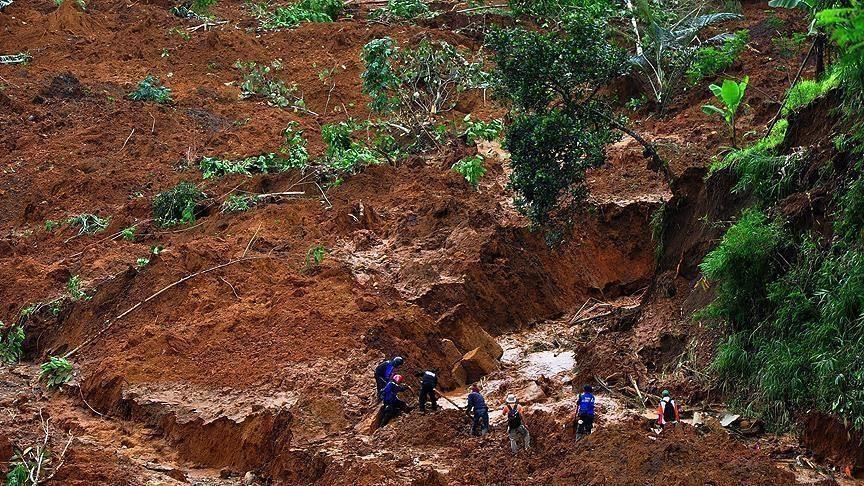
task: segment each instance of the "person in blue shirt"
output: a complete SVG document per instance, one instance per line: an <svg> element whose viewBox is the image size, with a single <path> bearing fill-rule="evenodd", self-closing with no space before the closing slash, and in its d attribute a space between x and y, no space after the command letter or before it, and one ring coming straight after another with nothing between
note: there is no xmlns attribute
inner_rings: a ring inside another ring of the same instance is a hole
<svg viewBox="0 0 864 486"><path fill-rule="evenodd" d="M578 399L578 408L575 426L576 430L576 439L578 440L591 433L595 416L595 398L592 386L586 384L583 388L583 393L579 394Z"/></svg>
<svg viewBox="0 0 864 486"><path fill-rule="evenodd" d="M383 427L392 419L404 411L407 412L409 409L406 403L399 398L398 393L406 390L405 386L401 384L404 378L400 375L396 373L393 377L382 390L381 395L381 399L383 403L380 420L379 427Z"/></svg>
<svg viewBox="0 0 864 486"><path fill-rule="evenodd" d="M471 428L472 435L479 436L483 435L489 432L489 421L488 408L482 395L480 394L478 385L474 384L468 396L466 412L469 416L473 415L472 430Z"/></svg>
<svg viewBox="0 0 864 486"><path fill-rule="evenodd" d="M376 386L376 395L380 401L382 391L388 383L398 367L399 367L403 364L404 360L401 356L397 356L390 360L384 361L377 366L374 373Z"/></svg>

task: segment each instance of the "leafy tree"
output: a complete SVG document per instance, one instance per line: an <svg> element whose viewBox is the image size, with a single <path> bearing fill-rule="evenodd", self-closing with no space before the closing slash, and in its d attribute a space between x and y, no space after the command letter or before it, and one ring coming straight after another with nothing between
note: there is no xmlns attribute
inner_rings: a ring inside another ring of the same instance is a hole
<svg viewBox="0 0 864 486"><path fill-rule="evenodd" d="M660 168L660 161L652 145L627 128L615 117L599 91L628 70L625 53L607 40L607 32L604 19L589 16L582 12L573 12L561 24L546 32L519 28L498 29L487 38L495 53L496 74L499 94L512 101L514 119L506 134L505 147L510 151L512 170L510 184L517 194L516 205L531 220L534 226L547 231L547 241L558 243L570 227L573 214L582 207L586 195L585 170L602 164L605 158L605 147L620 137L615 129L625 131L645 146L646 152Z"/></svg>
<svg viewBox="0 0 864 486"><path fill-rule="evenodd" d="M732 143L733 147L737 147L736 136L736 129L737 113L744 98L749 80L749 76L744 76L740 83L730 79L725 79L721 87L713 83L709 87L713 94L722 102L723 106L719 107L708 104L702 106L702 110L705 114L712 115L718 115L722 117L731 130Z"/></svg>

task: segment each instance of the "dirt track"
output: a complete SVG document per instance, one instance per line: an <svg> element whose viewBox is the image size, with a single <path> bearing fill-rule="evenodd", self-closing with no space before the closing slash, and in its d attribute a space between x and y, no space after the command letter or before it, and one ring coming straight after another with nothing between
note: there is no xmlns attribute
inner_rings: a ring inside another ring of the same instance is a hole
<svg viewBox="0 0 864 486"><path fill-rule="evenodd" d="M785 483L793 480L764 454L731 440L723 430L677 432L653 439L645 421L623 412L577 448L564 430L562 415L573 393L560 381L530 417L538 448L531 457L510 458L502 431L483 439L469 438L461 416L453 411L404 417L387 429L371 433L364 426L374 414L370 371L386 354L404 354L412 371L421 366L440 368L444 389L458 388L450 369L462 354L478 348L500 356L499 337L541 321L574 315L585 302L646 298L638 315L619 328L564 328L576 353L576 382L598 375L622 382L632 375L647 392L671 385L689 399L686 376L659 383L658 372L681 354L690 337L703 335L684 314L692 286L692 249L705 241L681 243L677 270L658 277L649 221L652 212L675 192L659 175L647 170L634 142L626 140L610 149L610 166L591 175L592 195L597 210L580 221L569 244L553 252L514 210L506 184L504 155L496 145L468 146L458 140L435 153L365 170L325 194L297 173L230 177L202 182L200 172L182 163L202 155L242 157L275 150L289 120L301 123L312 155L322 153L321 124L369 116L361 89L361 46L386 34L405 41L425 34L476 50L480 44L472 23L487 20L448 14L419 27L367 23L355 6L353 19L275 32L255 32L257 22L241 2L223 0L213 12L230 23L183 39L170 29L195 26L169 15L167 1L92 0L84 13L68 0L58 9L51 0L18 1L0 12L0 54L28 51L34 59L25 66L0 66L0 166L0 320L13 323L24 306L61 297L71 275L80 275L93 299L64 303L55 316L46 308L29 321L26 363L3 375L0 461L11 456L11 443L24 444L41 435L38 411L52 418L52 443L62 445L66 429L76 436L57 484L139 484L189 480L201 484L238 484L246 472L286 484L485 483ZM149 223L152 197L182 180L191 180L217 199L236 189L254 192L305 191L305 195L236 214L222 214L214 206L192 226L163 230ZM666 155L680 186L696 180L720 142L719 128L700 115L696 91L662 120L636 115L636 126L681 150ZM313 116L239 99L237 60L269 61L282 58L284 81L297 83ZM67 392L44 394L35 384L35 363L77 347L110 320L180 278L243 256L255 258L188 281L136 310L75 355L76 379ZM77 238L71 228L45 232L44 220L62 220L86 211L111 218L106 232ZM174 106L129 101L126 96L146 74L155 74L173 90ZM478 150L492 150L479 192L448 168L459 159ZM759 57L748 52L739 66L769 97L782 93L784 80L760 67ZM491 99L475 94L462 99L452 116L487 119L504 113ZM770 49L770 36L761 32L764 5L745 6L756 49ZM305 252L317 243L330 250L321 269L304 271ZM498 402L508 387L540 387L498 371L499 388L488 390ZM756 97L744 125L764 122L774 105ZM166 249L139 272L133 265L156 244ZM135 241L107 237L138 223ZM336 67L332 86L319 79L321 69Z"/></svg>

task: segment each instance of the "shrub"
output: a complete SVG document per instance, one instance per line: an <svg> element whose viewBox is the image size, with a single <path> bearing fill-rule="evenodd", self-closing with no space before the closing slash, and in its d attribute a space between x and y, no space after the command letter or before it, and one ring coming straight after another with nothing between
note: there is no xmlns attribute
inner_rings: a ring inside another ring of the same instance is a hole
<svg viewBox="0 0 864 486"><path fill-rule="evenodd" d="M489 122L485 122L481 120L473 121L470 114L463 119L465 126L463 133L469 145L482 140L492 141L499 137L504 129L503 123L500 119L496 119Z"/></svg>
<svg viewBox="0 0 864 486"><path fill-rule="evenodd" d="M46 382L46 386L50 389L57 388L70 381L72 378L74 370L73 367L66 358L54 356L50 356L48 361L40 365L40 379Z"/></svg>
<svg viewBox="0 0 864 486"><path fill-rule="evenodd" d="M467 90L483 88L490 86L488 74L484 72L482 60L470 52L460 50L443 41L433 41L424 38L414 47L399 47L389 36L371 41L363 47L361 56L366 68L362 76L364 93L371 97L369 107L374 113L388 116L395 122L402 125L400 129L414 139L422 139L421 143L434 141L434 135L430 132L436 117L453 109L461 93Z"/></svg>
<svg viewBox="0 0 864 486"><path fill-rule="evenodd" d="M286 85L283 81L273 78L271 74L282 69L281 61L272 61L270 66L260 65L255 62L245 62L237 61L233 66L242 72L243 80L240 87L242 99L258 97L265 99L269 105L281 108L292 108L296 111L307 111L303 97L297 94L298 90L296 84Z"/></svg>
<svg viewBox="0 0 864 486"><path fill-rule="evenodd" d="M102 218L97 215L88 213L82 213L80 215L67 219L66 223L70 226L79 228L77 235L92 234L103 231L108 227L109 223L108 218Z"/></svg>
<svg viewBox="0 0 864 486"><path fill-rule="evenodd" d="M128 227L122 230L120 234L121 237L125 240L130 241L134 241L135 237L136 229L133 225L133 227Z"/></svg>
<svg viewBox="0 0 864 486"><path fill-rule="evenodd" d="M367 165L380 163L385 159L392 161L401 156L401 152L394 139L381 129L381 127L368 121L359 122L350 118L346 121L322 126L322 137L326 145L325 158L326 166L337 173L355 173Z"/></svg>
<svg viewBox="0 0 864 486"><path fill-rule="evenodd" d="M249 195L231 194L223 203L221 207L222 213L241 212L247 211L258 202L257 197Z"/></svg>
<svg viewBox="0 0 864 486"><path fill-rule="evenodd" d="M264 9L261 13L262 26L266 29L295 28L302 23L308 22L323 23L335 21L344 9L344 2L340 0L300 0L293 4L282 7L278 7L271 13Z"/></svg>
<svg viewBox="0 0 864 486"><path fill-rule="evenodd" d="M198 203L204 200L206 196L198 187L191 183L183 181L173 188L157 195L154 199L153 204L153 218L156 224L162 227L169 227L174 225L191 223L195 221L195 214Z"/></svg>
<svg viewBox="0 0 864 486"><path fill-rule="evenodd" d="M146 266L150 263L150 259L145 257L140 257L136 259L136 269L140 270L141 269Z"/></svg>
<svg viewBox="0 0 864 486"><path fill-rule="evenodd" d="M744 49L749 41L749 32L746 30L741 30L732 35L724 37L721 47L716 47L710 46L706 47L702 47L695 51L693 60L686 72L687 79L692 84L696 84L702 79L716 75L723 72L730 67L738 56Z"/></svg>
<svg viewBox="0 0 864 486"><path fill-rule="evenodd" d="M172 102L170 89L161 85L158 79L149 75L139 82L137 89L127 96L134 101L151 101L162 104L170 103Z"/></svg>
<svg viewBox="0 0 864 486"><path fill-rule="evenodd" d="M52 220L46 220L44 223L44 228L46 232L54 232L52 231L58 227L59 227L60 223L56 221Z"/></svg>
<svg viewBox="0 0 864 486"><path fill-rule="evenodd" d="M23 344L25 337L25 333L23 327L18 325L14 325L4 329L2 321L0 321L0 362L8 364L16 364L21 358L23 354Z"/></svg>
<svg viewBox="0 0 864 486"><path fill-rule="evenodd" d="M485 159L480 155L476 155L467 157L460 160L452 166L452 170L462 175L475 189L478 187L480 179L487 171L483 164Z"/></svg>
<svg viewBox="0 0 864 486"><path fill-rule="evenodd" d="M431 16L431 12L426 2L422 0L388 0L387 4L383 7L372 11L369 15L370 19L386 22L391 22L403 20L411 20L423 17L427 17Z"/></svg>

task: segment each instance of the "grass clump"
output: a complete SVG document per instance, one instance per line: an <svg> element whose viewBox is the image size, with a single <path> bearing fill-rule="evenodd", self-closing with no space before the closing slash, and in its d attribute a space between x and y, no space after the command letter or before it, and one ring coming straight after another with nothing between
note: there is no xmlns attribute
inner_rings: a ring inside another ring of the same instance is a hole
<svg viewBox="0 0 864 486"><path fill-rule="evenodd" d="M207 197L196 185L184 181L169 190L159 194L153 200L153 219L158 226L165 227L193 223L196 217L196 210L199 203Z"/></svg>
<svg viewBox="0 0 864 486"><path fill-rule="evenodd" d="M692 63L686 71L687 80L691 84L696 84L701 80L724 72L732 65L749 41L749 32L745 30L739 30L734 34L726 36L720 46L716 47L712 46L702 47L695 51Z"/></svg>
<svg viewBox="0 0 864 486"><path fill-rule="evenodd" d="M138 83L137 89L128 95L131 100L138 101L150 101L161 104L167 104L172 102L171 93L170 89L161 85L160 81L152 75L149 75Z"/></svg>
<svg viewBox="0 0 864 486"><path fill-rule="evenodd" d="M807 80L808 79L801 80L790 89L782 109L783 116L787 116L791 113L796 111L810 104L817 98L821 96L838 85L839 76L836 71L821 81Z"/></svg>

